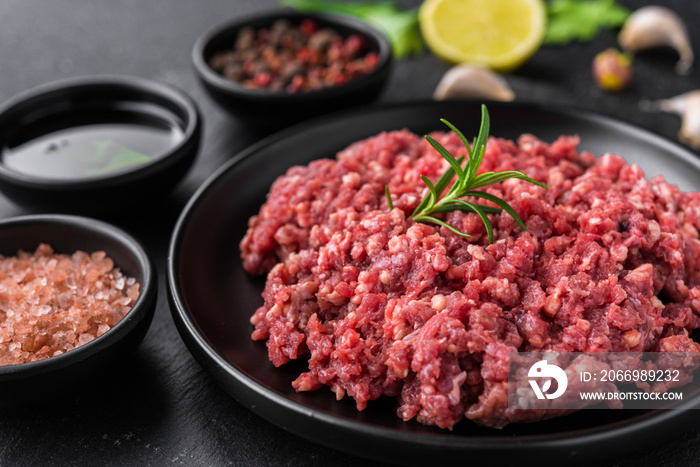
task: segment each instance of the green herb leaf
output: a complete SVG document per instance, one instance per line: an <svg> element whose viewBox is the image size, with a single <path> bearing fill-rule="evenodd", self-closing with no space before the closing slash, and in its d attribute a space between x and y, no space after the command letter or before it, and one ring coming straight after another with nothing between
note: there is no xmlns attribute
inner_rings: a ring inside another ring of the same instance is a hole
<svg viewBox="0 0 700 467"><path fill-rule="evenodd" d="M460 164L441 144L428 135L426 135L425 138L431 145L435 149L446 159L458 177L463 178L463 171Z"/></svg>
<svg viewBox="0 0 700 467"><path fill-rule="evenodd" d="M488 238L490 244L493 243L493 231L492 226L490 221L483 211L475 204L463 200L457 199L456 202L472 209L481 219L486 229Z"/></svg>
<svg viewBox="0 0 700 467"><path fill-rule="evenodd" d="M472 170L471 171L471 176L475 177L483 159L490 130L490 117L485 105L482 105L482 118L478 136L475 139L472 155L470 162Z"/></svg>
<svg viewBox="0 0 700 467"><path fill-rule="evenodd" d="M469 142L460 130L458 129L448 121L445 119L440 119L441 122L445 124L454 132L455 132L462 141L467 151L468 156L470 157L472 156L472 152L470 148Z"/></svg>
<svg viewBox="0 0 700 467"><path fill-rule="evenodd" d="M94 160L103 162L107 160L109 161L103 168L90 169L85 171L86 175L101 175L110 173L121 169L151 162L152 158L145 154L130 149L117 143L110 141L94 141L95 149Z"/></svg>
<svg viewBox="0 0 700 467"><path fill-rule="evenodd" d="M429 216L423 216L419 219L413 219L416 221L426 221L434 223L440 225L461 236L471 238L471 235L465 233L460 231L443 221L433 217Z"/></svg>
<svg viewBox="0 0 700 467"><path fill-rule="evenodd" d="M426 208L430 200L430 196L427 196L423 198L423 199L416 208L412 214L411 217L415 217L416 216ZM452 171L451 167L449 170Z"/></svg>
<svg viewBox="0 0 700 467"><path fill-rule="evenodd" d="M523 231L528 231L525 225L519 216L511 206L505 201L489 193L478 191L473 192L468 192L464 194L470 196L479 197L487 200L492 202L500 207L508 213L516 222Z"/></svg>
<svg viewBox="0 0 700 467"><path fill-rule="evenodd" d="M281 0L281 4L295 9L299 11L337 14L353 16L366 22L376 27L386 34L391 43L395 57L402 58L411 55L417 55L423 52L423 44L418 25L418 8L407 11L401 9L394 1L362 1L343 3L326 0Z"/></svg>
<svg viewBox="0 0 700 467"><path fill-rule="evenodd" d="M389 185L385 185L385 192L389 208L390 211L394 209L394 205L393 204L388 186Z"/></svg>
<svg viewBox="0 0 700 467"><path fill-rule="evenodd" d="M459 210L473 212L479 216L486 229L489 243L493 243L493 227L486 214L495 214L505 210L523 230L526 230L525 224L512 207L505 201L489 193L474 190L513 178L519 179L547 189L546 185L533 179L518 171L490 172L477 175L480 166L483 159L490 129L490 120L486 106L482 104L482 119L478 136L474 138L473 146L469 152L469 143L460 131L446 120L441 120L460 137L470 156L463 168L464 155L457 159L438 142L426 134L425 138L442 157L448 161L450 168L443 174L435 186L424 174L421 178L430 191L419 204L411 216L415 222L429 222L445 227L461 236L470 237L468 234L461 232L433 215ZM496 204L500 209L459 199L467 196L478 197ZM444 197L440 197L446 187L456 174L458 178ZM389 189L385 187L387 197L390 203Z"/></svg>
<svg viewBox="0 0 700 467"><path fill-rule="evenodd" d="M90 159L96 161L102 162L107 160L110 152L115 146L119 146L118 144L112 141L92 141L84 146L87 154Z"/></svg>
<svg viewBox="0 0 700 467"><path fill-rule="evenodd" d="M429 204L434 204L437 200L438 196L435 188L431 181L426 177L423 175L421 175L421 179L426 185L429 189L430 193L430 197L428 203Z"/></svg>
<svg viewBox="0 0 700 467"><path fill-rule="evenodd" d="M587 42L595 38L601 29L606 28L610 29L622 26L630 14L628 9L618 4L613 0L552 0L548 5L548 23L543 44L548 45L565 45L575 41Z"/></svg>
<svg viewBox="0 0 700 467"><path fill-rule="evenodd" d="M443 205L435 209L432 213L445 213L454 211L458 210L468 212L475 212L472 208L462 205L458 203L449 204ZM483 212L491 214L496 214L501 213L502 209L480 204L472 203L480 208Z"/></svg>
<svg viewBox="0 0 700 467"><path fill-rule="evenodd" d="M502 172L496 173L491 172L482 174L476 177L473 184L471 186L472 189L479 188L502 182L508 179L513 178L524 180L537 185L543 188L548 189L546 185L526 176L524 173L516 171L506 171Z"/></svg>
<svg viewBox="0 0 700 467"><path fill-rule="evenodd" d="M438 197L442 194L444 190L452 179L454 178L455 172L454 168L451 166L443 175L438 181L435 186ZM464 156L460 156L457 160L457 164L460 168L464 160Z"/></svg>
<svg viewBox="0 0 700 467"><path fill-rule="evenodd" d="M435 190L438 197L442 194L444 190L453 178L455 174L454 170L451 166L443 175L438 181L435 185ZM417 207L412 215L413 216L425 208L431 197L425 197ZM464 156L462 156L456 161L461 165L464 159ZM388 187L386 187L386 188L388 192Z"/></svg>

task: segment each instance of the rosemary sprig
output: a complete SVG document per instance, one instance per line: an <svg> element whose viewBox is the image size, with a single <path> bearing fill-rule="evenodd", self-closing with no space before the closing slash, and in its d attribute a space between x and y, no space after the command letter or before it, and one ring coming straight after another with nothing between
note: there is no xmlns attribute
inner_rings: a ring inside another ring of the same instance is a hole
<svg viewBox="0 0 700 467"><path fill-rule="evenodd" d="M389 189L387 185L385 185L385 192L389 208L390 211L394 209L394 206L391 197Z"/></svg>
<svg viewBox="0 0 700 467"><path fill-rule="evenodd" d="M458 210L476 213L483 222L487 232L489 243L493 243L493 227L486 214L491 213L499 213L504 209L523 230L527 230L522 220L507 202L491 194L476 190L512 178L520 179L548 189L546 185L530 178L518 171L490 172L476 175L483 159L490 128L490 120L486 106L482 104L482 117L480 129L472 148L462 133L447 120L440 120L458 135L464 144L468 155L466 164L462 166L464 156L456 158L439 143L427 134L425 138L449 163L450 167L434 185L427 177L421 175L421 178L430 191L410 216L415 222L432 223L442 226L461 236L472 237L456 229L433 215ZM470 196L484 199L498 206L498 208L469 202L461 198ZM445 195L441 196L456 174L457 179ZM394 209L387 186L386 193L390 209Z"/></svg>

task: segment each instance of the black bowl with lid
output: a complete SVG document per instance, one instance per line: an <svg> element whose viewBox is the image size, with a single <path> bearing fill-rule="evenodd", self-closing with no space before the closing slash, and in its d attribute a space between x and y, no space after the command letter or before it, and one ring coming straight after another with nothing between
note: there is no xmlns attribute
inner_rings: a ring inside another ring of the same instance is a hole
<svg viewBox="0 0 700 467"><path fill-rule="evenodd" d="M136 77L122 76L97 76L69 79L47 84L18 95L0 106L0 191L17 204L32 208L50 209L62 212L81 213L130 207L166 193L182 179L194 161L198 149L201 127L199 112L193 101L183 92L167 84Z"/></svg>
<svg viewBox="0 0 700 467"><path fill-rule="evenodd" d="M392 51L390 43L383 33L362 21L346 16L295 12L286 8L238 18L216 26L205 32L195 43L192 54L193 65L199 78L212 98L222 107L253 126L278 127L320 114L346 107L368 103L375 99L385 86L392 64ZM233 48L239 33L244 28L251 28L256 31L271 27L277 20L286 20L290 25L298 26L306 19L312 20L321 28L331 28L344 38L357 33L366 40L366 52L376 53L378 57L377 65L368 74L352 78L342 85L304 92L290 93L283 90L249 89L242 84L228 79L211 67L209 62L216 53Z"/></svg>
<svg viewBox="0 0 700 467"><path fill-rule="evenodd" d="M104 251L125 276L134 278L141 286L138 298L126 315L110 329L95 339L62 354L32 362L0 366L0 409L20 408L25 403L37 403L71 395L100 383L100 377L127 356L143 339L150 326L155 310L158 284L156 268L152 260L139 241L124 231L110 224L85 217L62 215L32 215L0 220L0 254L13 257L20 250L33 253L39 244L46 243L57 253L70 255L79 250L87 252Z"/></svg>

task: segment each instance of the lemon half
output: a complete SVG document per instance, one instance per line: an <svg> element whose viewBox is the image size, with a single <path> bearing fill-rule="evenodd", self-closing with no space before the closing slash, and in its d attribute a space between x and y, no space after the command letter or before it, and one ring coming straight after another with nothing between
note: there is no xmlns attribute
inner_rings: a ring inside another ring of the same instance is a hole
<svg viewBox="0 0 700 467"><path fill-rule="evenodd" d="M541 45L544 35L546 23L545 3L541 0L425 0L419 11L419 23L424 40L433 53L442 59L451 63L478 63L499 71L509 71L523 64Z"/></svg>

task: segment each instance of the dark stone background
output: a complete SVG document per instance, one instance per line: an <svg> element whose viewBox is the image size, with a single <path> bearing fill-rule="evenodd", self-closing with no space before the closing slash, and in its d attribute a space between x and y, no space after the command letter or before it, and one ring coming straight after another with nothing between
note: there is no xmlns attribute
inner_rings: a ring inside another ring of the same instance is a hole
<svg viewBox="0 0 700 467"><path fill-rule="evenodd" d="M264 135L251 133L239 122L215 106L197 82L190 63L191 48L198 35L212 25L242 14L276 7L275 0L201 0L195 1L151 0L2 0L0 7L0 101L38 85L62 78L100 74L126 74L158 79L180 87L196 100L205 119L203 142L197 162L185 181L153 212L118 218L101 216L141 237L154 257L161 277L158 306L153 324L141 347L94 389L45 407L23 407L0 414L0 466L38 465L367 465L367 461L313 444L266 422L228 397L194 361L178 336L169 312L164 281L167 245L175 220L191 193L221 164ZM630 89L613 96L598 90L591 80L590 65L595 53L616 44L614 33L605 32L589 44L542 48L525 66L507 78L521 101L533 101L557 106L574 105L616 116L674 139L681 122L674 115L640 112L639 100L669 97L700 87L700 66L683 78L674 74L675 55L668 50L639 55L634 63L636 77ZM428 99L447 66L428 53L398 62L380 102ZM653 448L640 445L638 456L612 460L619 466L700 465L700 430L696 427L677 439ZM682 14L690 30L695 51L700 53L700 2L693 0L669 0L664 3ZM0 217L30 213L0 196ZM622 4L634 9L648 2L620 0ZM407 7L417 6L418 0L400 2Z"/></svg>

